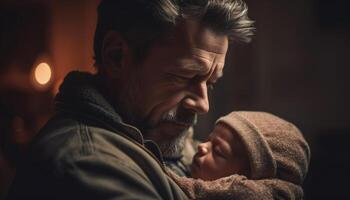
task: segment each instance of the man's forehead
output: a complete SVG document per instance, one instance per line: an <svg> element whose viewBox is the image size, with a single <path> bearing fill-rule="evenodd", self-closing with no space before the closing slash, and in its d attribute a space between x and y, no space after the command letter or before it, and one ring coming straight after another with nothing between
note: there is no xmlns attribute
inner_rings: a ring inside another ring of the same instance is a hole
<svg viewBox="0 0 350 200"><path fill-rule="evenodd" d="M189 55L191 55L187 58L182 59L179 64L180 64L180 70L195 71L203 73L202 75L204 75L208 73L213 69L213 73L218 74L220 77L222 74L222 70L224 65L225 59L225 55L222 55L204 51L199 49L192 49L191 53Z"/></svg>
<svg viewBox="0 0 350 200"><path fill-rule="evenodd" d="M228 36L214 32L208 27L204 25L197 20L193 19L188 19L186 20L182 20L178 22L176 26L171 29L167 34L165 34L162 40L168 43L174 43L178 45L182 45L187 46L189 45L199 49L203 49L209 52L217 54L221 54L225 55L227 51L228 45Z"/></svg>

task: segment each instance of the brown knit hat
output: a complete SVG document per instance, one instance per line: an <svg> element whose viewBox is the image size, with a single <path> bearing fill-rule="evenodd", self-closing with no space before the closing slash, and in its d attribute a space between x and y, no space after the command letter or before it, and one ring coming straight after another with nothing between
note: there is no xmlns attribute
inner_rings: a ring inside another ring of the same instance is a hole
<svg viewBox="0 0 350 200"><path fill-rule="evenodd" d="M224 123L235 130L241 138L248 152L250 163L250 174L249 178L255 179L270 178L277 178L297 184L301 184L306 176L310 160L310 150L308 145L299 129L292 124L274 115L263 112L247 112L241 111L239 112L233 112L217 120L217 123Z"/></svg>

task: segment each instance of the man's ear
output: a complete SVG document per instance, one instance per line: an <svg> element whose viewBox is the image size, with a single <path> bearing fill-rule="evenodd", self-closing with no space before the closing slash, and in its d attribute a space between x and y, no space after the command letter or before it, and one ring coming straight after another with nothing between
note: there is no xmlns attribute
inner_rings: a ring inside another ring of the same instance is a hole
<svg viewBox="0 0 350 200"><path fill-rule="evenodd" d="M126 67L127 59L129 59L130 58L128 45L123 37L119 32L115 31L109 31L105 36L103 42L102 49L101 54L102 52L102 59L103 69L106 74L114 78L118 78L121 74L122 70Z"/></svg>

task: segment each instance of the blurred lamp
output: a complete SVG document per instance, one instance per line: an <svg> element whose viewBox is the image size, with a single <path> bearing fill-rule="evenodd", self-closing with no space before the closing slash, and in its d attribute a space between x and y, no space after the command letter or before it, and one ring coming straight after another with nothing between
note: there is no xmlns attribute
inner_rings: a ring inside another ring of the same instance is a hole
<svg viewBox="0 0 350 200"><path fill-rule="evenodd" d="M34 72L34 78L35 80L38 84L43 86L49 83L52 77L52 72L51 68L48 63L43 62L39 64L38 64L35 69Z"/></svg>

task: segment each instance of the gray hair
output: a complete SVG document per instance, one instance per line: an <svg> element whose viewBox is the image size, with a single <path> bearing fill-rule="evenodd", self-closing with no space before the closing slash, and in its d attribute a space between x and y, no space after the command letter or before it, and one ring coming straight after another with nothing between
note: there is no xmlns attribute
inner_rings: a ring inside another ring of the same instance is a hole
<svg viewBox="0 0 350 200"><path fill-rule="evenodd" d="M182 0L183 3L181 7L180 13L182 18L199 18L203 24L210 28L215 32L227 35L232 40L246 42L250 42L253 35L254 31L253 21L249 19L248 14L248 8L246 4L243 0L207 0L203 1L193 0Z"/></svg>
<svg viewBox="0 0 350 200"><path fill-rule="evenodd" d="M253 21L249 19L247 11L248 11L247 5L241 0L102 0L98 8L98 18L94 41L95 65L98 68L102 61L101 51L104 37L107 32L113 30L120 32L132 48L135 59L141 60L145 56L150 45L170 28L175 26L178 20L190 18L200 19L201 23L210 28L215 32L227 35L232 40L236 41L249 42L254 32Z"/></svg>

